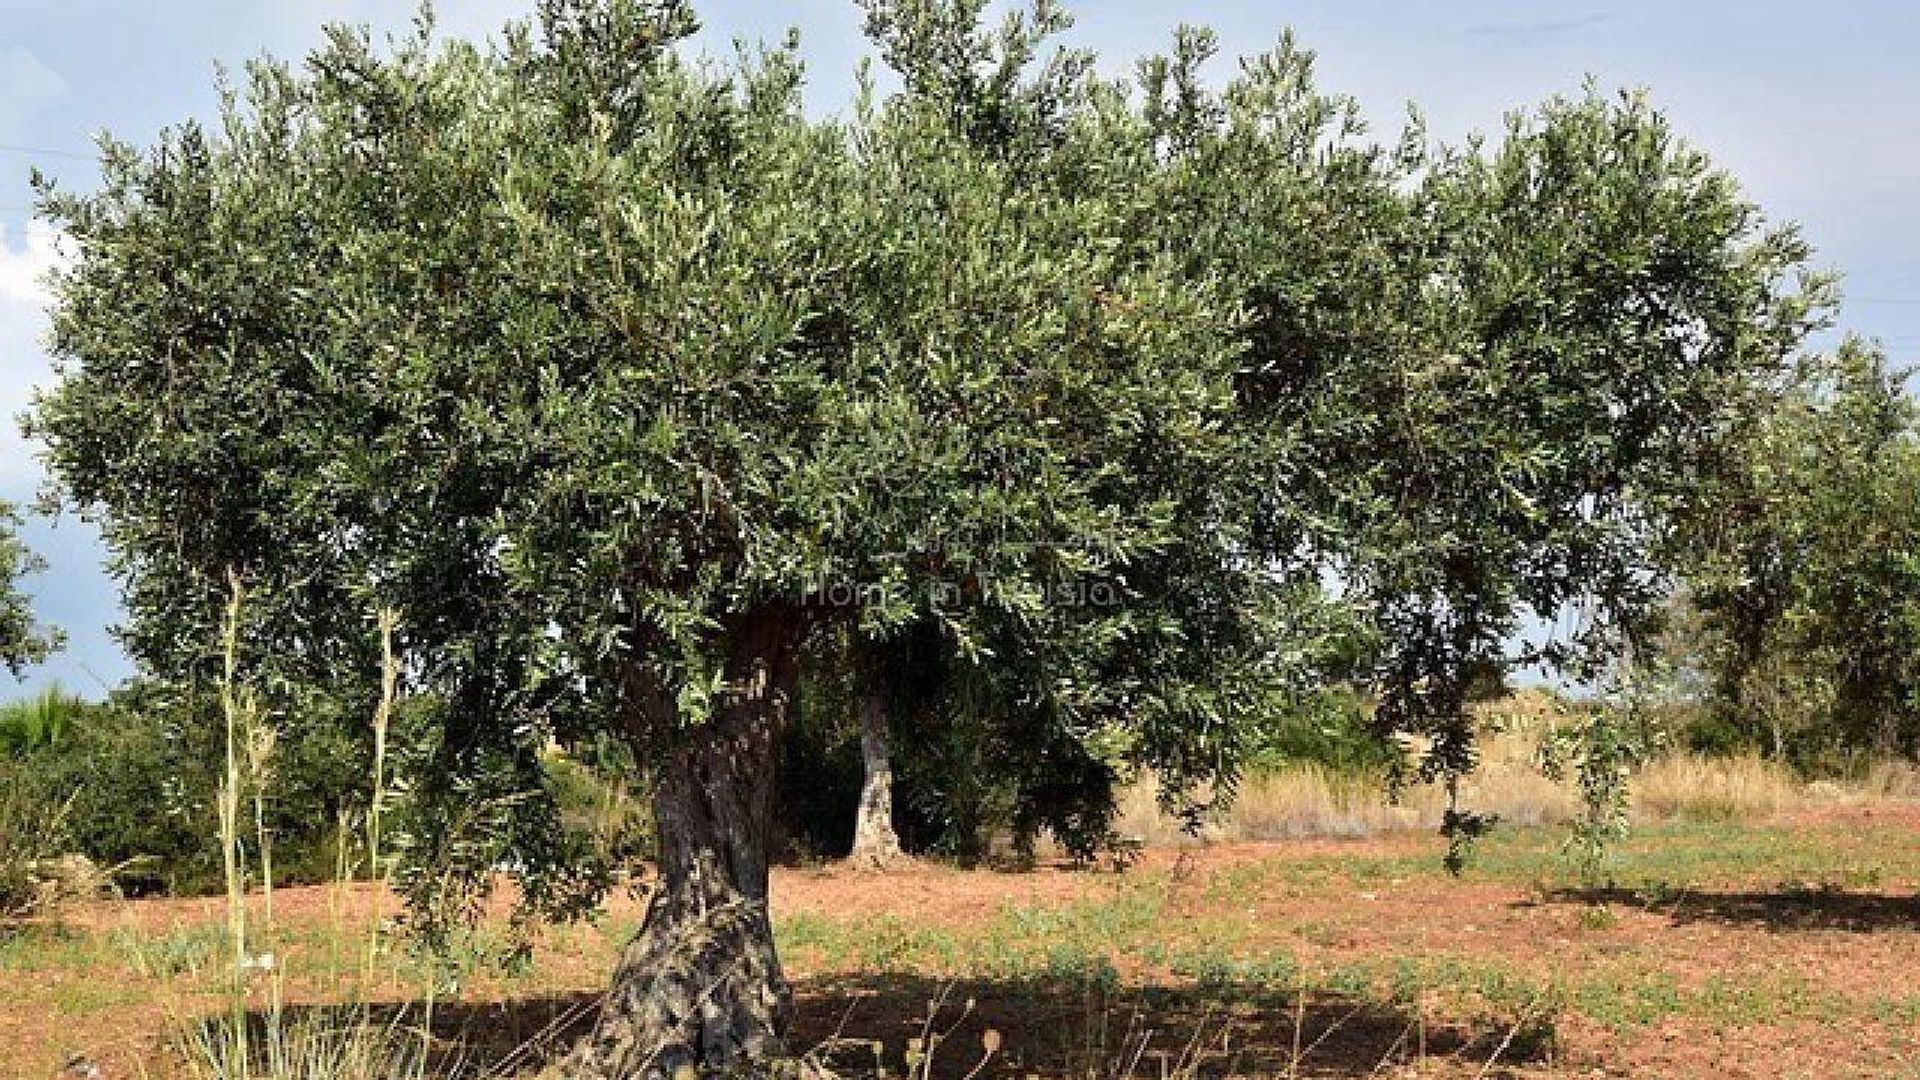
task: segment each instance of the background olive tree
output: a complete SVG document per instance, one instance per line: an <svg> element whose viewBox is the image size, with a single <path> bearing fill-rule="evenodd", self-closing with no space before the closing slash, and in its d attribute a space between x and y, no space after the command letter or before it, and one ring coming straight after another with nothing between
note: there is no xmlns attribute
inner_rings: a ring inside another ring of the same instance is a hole
<svg viewBox="0 0 1920 1080"><path fill-rule="evenodd" d="M1920 440L1920 419L1905 388L1906 373L1890 367L1879 348L1852 340L1833 353L1810 357L1771 408L1748 428L1742 450L1719 476L1719 491L1682 537L1686 587L1679 609L1693 634L1679 640L1675 660L1700 674L1713 722L1702 730L1718 740L1752 747L1805 768L1843 768L1851 757L1920 754Z"/></svg>
<svg viewBox="0 0 1920 1080"><path fill-rule="evenodd" d="M1379 732L1425 736L1427 749L1410 778L1452 783L1475 765L1470 697L1525 667L1585 680L1645 644L1683 567L1670 558L1672 537L1715 504L1722 465L1740 455L1744 431L1791 376L1807 334L1826 324L1830 282L1805 267L1810 252L1792 228L1775 227L1641 96L1587 93L1512 115L1501 140L1434 148L1415 117L1395 146L1371 141L1352 101L1316 89L1312 55L1287 38L1215 91L1205 73L1217 44L1205 30L1183 29L1169 55L1141 64L1137 111L1113 89L1094 96L1093 116L1126 118L1152 217L1140 224L1191 277L1218 280L1243 312L1235 407L1260 477L1243 554L1294 579L1327 583L1356 621L1343 646L1353 679L1375 696ZM1461 806L1446 821L1455 842L1468 842L1488 823ZM1569 626L1559 637L1529 644L1528 624Z"/></svg>

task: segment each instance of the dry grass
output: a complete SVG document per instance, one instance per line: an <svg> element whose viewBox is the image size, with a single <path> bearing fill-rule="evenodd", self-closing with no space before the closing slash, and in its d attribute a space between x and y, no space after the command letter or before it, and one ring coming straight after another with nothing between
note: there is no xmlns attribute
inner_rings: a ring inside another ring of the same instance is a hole
<svg viewBox="0 0 1920 1080"><path fill-rule="evenodd" d="M1799 782L1786 767L1754 756L1710 757L1678 753L1658 759L1640 771L1633 785L1635 817L1640 820L1765 821L1781 812L1818 799L1821 792Z"/></svg>
<svg viewBox="0 0 1920 1080"><path fill-rule="evenodd" d="M1857 787L1858 793L1868 799L1906 800L1920 800L1920 765L1905 761L1882 761L1874 764Z"/></svg>
<svg viewBox="0 0 1920 1080"><path fill-rule="evenodd" d="M1674 752L1648 763L1634 779L1632 814L1638 824L1678 821L1762 823L1786 812L1811 807L1920 799L1920 768L1905 762L1880 762L1856 782L1802 782L1783 766L1754 756L1716 757ZM1335 772L1316 763L1307 762L1245 776L1231 804L1206 816L1202 835L1209 840L1269 840L1308 837L1364 837L1392 831L1438 829L1446 806L1445 793L1435 785L1412 786L1390 803L1384 777ZM1461 803L1477 811L1497 814L1504 823L1522 826L1558 825L1576 818L1582 806L1572 782L1555 782L1542 775L1537 763L1543 724L1507 716L1508 722L1483 738L1481 767L1461 785ZM1116 830L1151 844L1182 841L1181 821L1160 812L1153 777L1146 776L1123 792Z"/></svg>
<svg viewBox="0 0 1920 1080"><path fill-rule="evenodd" d="M1202 835L1209 840L1271 840L1307 837L1364 837L1392 831L1438 828L1445 808L1445 795L1434 786L1409 787L1397 802L1389 801L1384 777L1337 773L1313 762L1259 773L1245 777L1230 805L1207 816ZM1574 794L1534 773L1484 771L1461 787L1464 804L1500 815L1503 821L1526 825L1553 824L1571 819L1577 805ZM1160 812L1154 779L1146 777L1123 792L1116 831L1154 844L1183 840L1180 820Z"/></svg>

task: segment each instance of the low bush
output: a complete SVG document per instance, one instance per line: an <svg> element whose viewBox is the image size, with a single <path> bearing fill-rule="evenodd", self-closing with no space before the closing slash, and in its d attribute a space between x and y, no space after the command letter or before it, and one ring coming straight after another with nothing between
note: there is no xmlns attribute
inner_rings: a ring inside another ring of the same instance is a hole
<svg viewBox="0 0 1920 1080"><path fill-rule="evenodd" d="M615 869L630 871L637 862L653 855L655 844L653 819L643 780L631 754L618 740L605 737L567 752L550 752L542 759L548 783L558 808L562 825L568 831L588 837L598 856Z"/></svg>
<svg viewBox="0 0 1920 1080"><path fill-rule="evenodd" d="M0 762L17 779L5 785L27 821L47 820L47 805L62 809L58 834L36 840L35 847L53 846L52 855L80 854L108 871L122 892L195 894L218 890L222 872L219 846L208 833L215 816L214 797L224 753L211 695L198 698L137 680L114 692L107 702L94 704L54 688L26 701L0 707ZM276 878L289 884L327 881L335 874L342 821L364 802L356 787L365 753L344 724L325 719L284 723L274 754L277 772L266 808ZM358 843L357 830L349 829L349 843Z"/></svg>
<svg viewBox="0 0 1920 1080"><path fill-rule="evenodd" d="M1385 771L1394 765L1402 755L1399 747L1372 727L1372 702L1354 688L1336 685L1316 692L1284 695L1270 702L1261 721L1252 728L1248 760L1252 772L1268 771L1294 764L1311 763L1345 774Z"/></svg>
<svg viewBox="0 0 1920 1080"><path fill-rule="evenodd" d="M18 760L0 758L0 918L14 918L38 913L48 903L48 866L68 851L68 806L55 789Z"/></svg>

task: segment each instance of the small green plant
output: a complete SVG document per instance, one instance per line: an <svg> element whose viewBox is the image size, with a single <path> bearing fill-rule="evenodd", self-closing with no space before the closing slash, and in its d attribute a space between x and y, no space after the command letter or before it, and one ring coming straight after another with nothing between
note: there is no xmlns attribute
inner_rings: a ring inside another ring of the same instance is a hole
<svg viewBox="0 0 1920 1080"><path fill-rule="evenodd" d="M1540 749L1540 769L1555 781L1572 776L1582 797L1583 812L1572 822L1564 849L1579 876L1589 882L1601 881L1610 868L1613 850L1627 837L1631 823L1630 781L1636 768L1646 760L1654 745L1643 725L1635 725L1637 699L1629 691L1624 704L1588 709L1571 728L1550 730Z"/></svg>
<svg viewBox="0 0 1920 1080"><path fill-rule="evenodd" d="M1118 971L1106 955L1092 951L1075 943L1061 943L1048 949L1045 956L1044 977L1050 982L1065 985L1075 989L1110 995L1118 990L1120 979Z"/></svg>
<svg viewBox="0 0 1920 1080"><path fill-rule="evenodd" d="M1617 914L1610 908L1603 904L1581 909L1577 919L1579 927L1583 930L1600 932L1614 929L1619 921Z"/></svg>
<svg viewBox="0 0 1920 1080"><path fill-rule="evenodd" d="M1297 988L1301 977L1299 965L1290 954L1281 951L1250 957L1231 955L1209 949L1177 951L1171 958L1169 968L1175 975L1192 979L1202 989L1218 993L1269 993L1290 991Z"/></svg>
<svg viewBox="0 0 1920 1080"><path fill-rule="evenodd" d="M225 945L225 934L220 926L190 926L157 936L132 930L121 930L114 935L113 943L121 953L131 958L134 968L144 975L166 979L201 971L217 959Z"/></svg>

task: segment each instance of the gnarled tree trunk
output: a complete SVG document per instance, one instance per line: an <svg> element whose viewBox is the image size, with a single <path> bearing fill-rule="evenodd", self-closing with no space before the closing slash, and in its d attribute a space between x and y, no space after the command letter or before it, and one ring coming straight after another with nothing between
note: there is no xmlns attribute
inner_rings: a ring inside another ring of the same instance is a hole
<svg viewBox="0 0 1920 1080"><path fill-rule="evenodd" d="M579 1080L672 1079L690 1069L700 1075L759 1075L788 1054L782 1035L791 996L775 952L767 906L769 853L775 793L776 739L794 695L798 631L791 615L774 613L751 616L733 630L728 673L730 689L706 724L685 736L660 769L654 800L660 851L660 877L641 928L626 949L595 1027L564 1067L565 1076Z"/></svg>
<svg viewBox="0 0 1920 1080"><path fill-rule="evenodd" d="M882 868L901 859L902 851L893 820L892 775L889 747L889 705L885 685L869 677L861 689L860 725L864 778L856 816L854 837L850 859L853 863L873 868Z"/></svg>

